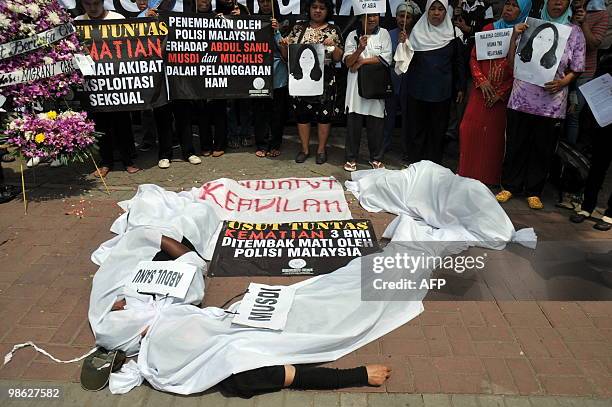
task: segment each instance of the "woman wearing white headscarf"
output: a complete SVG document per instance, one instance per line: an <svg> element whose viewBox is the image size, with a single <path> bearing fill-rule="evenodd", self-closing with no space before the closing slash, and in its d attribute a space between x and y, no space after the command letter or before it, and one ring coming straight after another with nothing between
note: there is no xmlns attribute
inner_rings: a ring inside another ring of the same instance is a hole
<svg viewBox="0 0 612 407"><path fill-rule="evenodd" d="M452 22L447 0L428 0L424 14L415 25L410 35L409 40L415 52L402 85L402 98L406 102L407 128L407 149L406 160L411 163L425 159L440 163L443 155L443 141L448 122L451 99L462 100L466 84L465 61L463 54L462 33Z"/></svg>

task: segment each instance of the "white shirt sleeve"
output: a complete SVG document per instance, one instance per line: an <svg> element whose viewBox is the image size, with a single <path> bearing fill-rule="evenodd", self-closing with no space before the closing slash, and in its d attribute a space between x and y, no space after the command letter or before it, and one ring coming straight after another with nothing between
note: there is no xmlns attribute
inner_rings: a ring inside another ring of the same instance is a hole
<svg viewBox="0 0 612 407"><path fill-rule="evenodd" d="M346 59L346 58L355 52L357 48L357 43L355 39L356 35L356 31L354 29L347 37L345 43L344 53L343 58L343 63Z"/></svg>
<svg viewBox="0 0 612 407"><path fill-rule="evenodd" d="M382 45L380 57L382 57L388 64L392 64L392 43L389 32L386 30L381 29L381 47Z"/></svg>

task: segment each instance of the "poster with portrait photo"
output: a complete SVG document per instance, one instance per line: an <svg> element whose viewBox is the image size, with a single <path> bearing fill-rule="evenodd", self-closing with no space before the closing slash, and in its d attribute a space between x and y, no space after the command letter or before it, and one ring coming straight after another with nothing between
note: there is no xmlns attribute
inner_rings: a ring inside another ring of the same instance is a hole
<svg viewBox="0 0 612 407"><path fill-rule="evenodd" d="M324 48L323 44L291 44L289 47L289 92L290 96L318 96L323 95L324 87L323 77L324 69Z"/></svg>
<svg viewBox="0 0 612 407"><path fill-rule="evenodd" d="M527 20L528 29L522 34L515 59L514 72L514 78L543 87L547 83L554 79L559 64L565 50L566 45L571 32L571 27L569 26L536 19L530 17Z"/></svg>

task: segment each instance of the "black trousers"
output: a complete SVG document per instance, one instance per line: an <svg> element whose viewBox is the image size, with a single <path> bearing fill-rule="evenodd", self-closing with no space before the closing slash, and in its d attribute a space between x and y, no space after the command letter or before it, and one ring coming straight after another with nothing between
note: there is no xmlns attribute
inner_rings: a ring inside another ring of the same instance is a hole
<svg viewBox="0 0 612 407"><path fill-rule="evenodd" d="M506 147L501 180L503 188L513 193L519 193L524 191L527 196L541 196L558 142L560 131L560 120L521 112L507 108Z"/></svg>
<svg viewBox="0 0 612 407"><path fill-rule="evenodd" d="M153 109L153 114L157 128L158 140L158 159L172 159L172 139L173 135L172 128L172 120L173 120L171 103L161 107Z"/></svg>
<svg viewBox="0 0 612 407"><path fill-rule="evenodd" d="M451 101L450 99L440 102L428 102L416 99L409 96L405 105L405 112L401 112L406 118L406 143L407 147L406 156L406 160L410 163L417 162L423 160L429 160L439 164L442 162L444 147L444 139L447 128Z"/></svg>
<svg viewBox="0 0 612 407"><path fill-rule="evenodd" d="M295 377L289 388L307 390L327 390L368 385L368 378L366 366L349 369L340 369L320 367L315 367L307 365L295 365ZM220 390L225 394L247 398L259 394L278 391L284 387L285 375L284 366L276 365L247 371L232 375L219 383Z"/></svg>
<svg viewBox="0 0 612 407"><path fill-rule="evenodd" d="M203 100L196 102L196 112L199 129L201 151L225 151L227 144L227 134L228 130L227 115L227 104L226 100Z"/></svg>
<svg viewBox="0 0 612 407"><path fill-rule="evenodd" d="M612 124L602 128L598 127L591 130L593 149L593 155L591 161L591 167L587 179L584 192L584 200L582 204L582 209L590 213L596 208L598 195L606 176L608 170L612 161ZM610 217L612 216L612 193L608 200L607 208L604 215Z"/></svg>
<svg viewBox="0 0 612 407"><path fill-rule="evenodd" d="M255 140L257 150L271 151L272 150L279 150L282 142L283 132L287 114L288 94L288 89L285 85L285 87L274 89L273 94L273 99L266 99L259 100L254 103L254 112L255 116L254 121ZM271 138L267 144L265 139L269 127Z"/></svg>
<svg viewBox="0 0 612 407"><path fill-rule="evenodd" d="M370 161L382 161L384 153L383 147L384 139L384 133L385 119L373 116L354 113L347 114L347 130L345 144L345 157L346 161L356 161L359 154L362 129L365 121L368 142L369 156Z"/></svg>
<svg viewBox="0 0 612 407"><path fill-rule="evenodd" d="M195 151L193 143L192 122L195 110L193 102L185 100L172 101L172 110L175 118L176 128L181 146L182 156L185 160L190 156L195 154Z"/></svg>
<svg viewBox="0 0 612 407"><path fill-rule="evenodd" d="M133 139L130 112L96 112L91 114L95 123L96 130L104 133L99 142L101 161L101 166L107 167L112 169L114 161L113 155L115 148L119 151L121 160L124 166L132 166L133 162L131 158L131 153L133 149Z"/></svg>

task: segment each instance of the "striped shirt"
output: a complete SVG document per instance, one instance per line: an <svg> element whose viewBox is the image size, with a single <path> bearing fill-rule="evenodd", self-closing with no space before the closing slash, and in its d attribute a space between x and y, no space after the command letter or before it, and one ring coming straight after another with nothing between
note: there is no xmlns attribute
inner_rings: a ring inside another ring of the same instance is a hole
<svg viewBox="0 0 612 407"><path fill-rule="evenodd" d="M586 20L584 24L588 25L595 39L602 40L608 28L608 11L589 11L586 16ZM587 47L587 50L585 60L585 70L582 74L582 78L592 78L597 68L597 56L598 50Z"/></svg>

